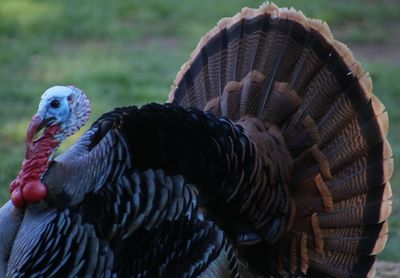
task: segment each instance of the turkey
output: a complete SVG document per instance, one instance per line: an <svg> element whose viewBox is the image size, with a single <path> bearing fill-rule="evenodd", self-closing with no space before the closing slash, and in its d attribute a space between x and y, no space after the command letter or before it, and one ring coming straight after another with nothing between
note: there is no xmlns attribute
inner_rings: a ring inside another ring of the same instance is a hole
<svg viewBox="0 0 400 278"><path fill-rule="evenodd" d="M11 200L0 209L0 235L0 273L12 277L84 276L89 277L298 277L307 276L330 277L365 277L374 275L376 255L384 248L388 232L387 220L391 212L391 189L389 181L393 170L392 152L387 140L388 118L383 105L372 93L371 79L345 45L334 39L326 23L307 18L300 12L266 3L257 9L245 8L233 17L222 19L217 26L203 37L187 62L181 68L170 91L168 103L118 108L101 116L69 150L54 158L55 151L62 141L86 123L90 112L90 104L84 92L74 86L56 86L46 91L28 129L25 158L19 176L10 184Z"/></svg>

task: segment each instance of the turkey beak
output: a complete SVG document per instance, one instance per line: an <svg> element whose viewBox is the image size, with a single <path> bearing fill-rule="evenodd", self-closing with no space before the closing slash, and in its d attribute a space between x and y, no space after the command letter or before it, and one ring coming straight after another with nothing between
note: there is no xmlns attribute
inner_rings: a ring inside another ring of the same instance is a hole
<svg viewBox="0 0 400 278"><path fill-rule="evenodd" d="M29 152L31 146L36 135L37 134L44 128L49 126L54 119L54 117L46 118L48 119L44 119L39 115L41 114L36 113L33 117L28 128L26 139L26 157Z"/></svg>

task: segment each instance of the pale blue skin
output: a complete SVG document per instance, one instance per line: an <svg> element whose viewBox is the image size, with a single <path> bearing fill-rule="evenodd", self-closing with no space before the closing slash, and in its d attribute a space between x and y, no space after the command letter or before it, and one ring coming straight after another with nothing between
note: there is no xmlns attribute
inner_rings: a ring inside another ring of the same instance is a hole
<svg viewBox="0 0 400 278"><path fill-rule="evenodd" d="M61 129L56 135L56 139L60 142L70 135L74 134L79 128L85 124L89 116L91 108L90 103L85 94L78 88L71 86L54 86L45 91L41 98L38 110L36 114L42 123L42 127L59 124L61 125ZM52 101L59 100L59 107L52 107Z"/></svg>
<svg viewBox="0 0 400 278"><path fill-rule="evenodd" d="M51 121L51 125L62 123L66 122L70 115L71 111L69 102L68 97L74 92L71 88L63 86L55 86L48 89L42 96L41 100L39 104L38 114L44 122L48 119L55 118ZM60 104L58 108L52 108L51 104L53 100L58 100Z"/></svg>

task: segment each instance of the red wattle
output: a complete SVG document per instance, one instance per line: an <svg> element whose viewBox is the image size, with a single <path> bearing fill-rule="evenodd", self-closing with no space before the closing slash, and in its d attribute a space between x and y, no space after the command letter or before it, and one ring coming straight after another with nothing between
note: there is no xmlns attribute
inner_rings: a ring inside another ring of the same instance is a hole
<svg viewBox="0 0 400 278"><path fill-rule="evenodd" d="M47 197L47 188L39 181L29 181L22 189L22 195L24 200L31 203L39 202Z"/></svg>
<svg viewBox="0 0 400 278"><path fill-rule="evenodd" d="M43 175L46 171L51 161L49 159L54 150L59 146L59 142L55 137L60 128L60 125L51 126L45 129L42 136L34 141L33 138L35 129L38 125L37 119L35 116L29 128L27 142L26 156L22 164L22 168L17 177L10 185L11 199L14 205L21 208L25 205L26 202L32 203L39 202L47 197L48 194L47 189L44 184L40 181Z"/></svg>
<svg viewBox="0 0 400 278"><path fill-rule="evenodd" d="M17 188L12 192L11 197L12 202L16 207L20 208L24 207L25 202L24 201L20 188Z"/></svg>
<svg viewBox="0 0 400 278"><path fill-rule="evenodd" d="M16 179L11 182L9 190L10 190L10 193L13 193L16 188L20 187L20 184L19 179Z"/></svg>

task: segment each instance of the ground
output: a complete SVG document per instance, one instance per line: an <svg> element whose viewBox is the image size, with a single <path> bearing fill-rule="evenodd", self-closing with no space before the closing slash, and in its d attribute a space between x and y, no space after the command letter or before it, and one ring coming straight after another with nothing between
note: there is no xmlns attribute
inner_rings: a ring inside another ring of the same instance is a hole
<svg viewBox="0 0 400 278"><path fill-rule="evenodd" d="M378 261L377 265L376 278L394 278L399 277L400 271L400 263L383 261Z"/></svg>

